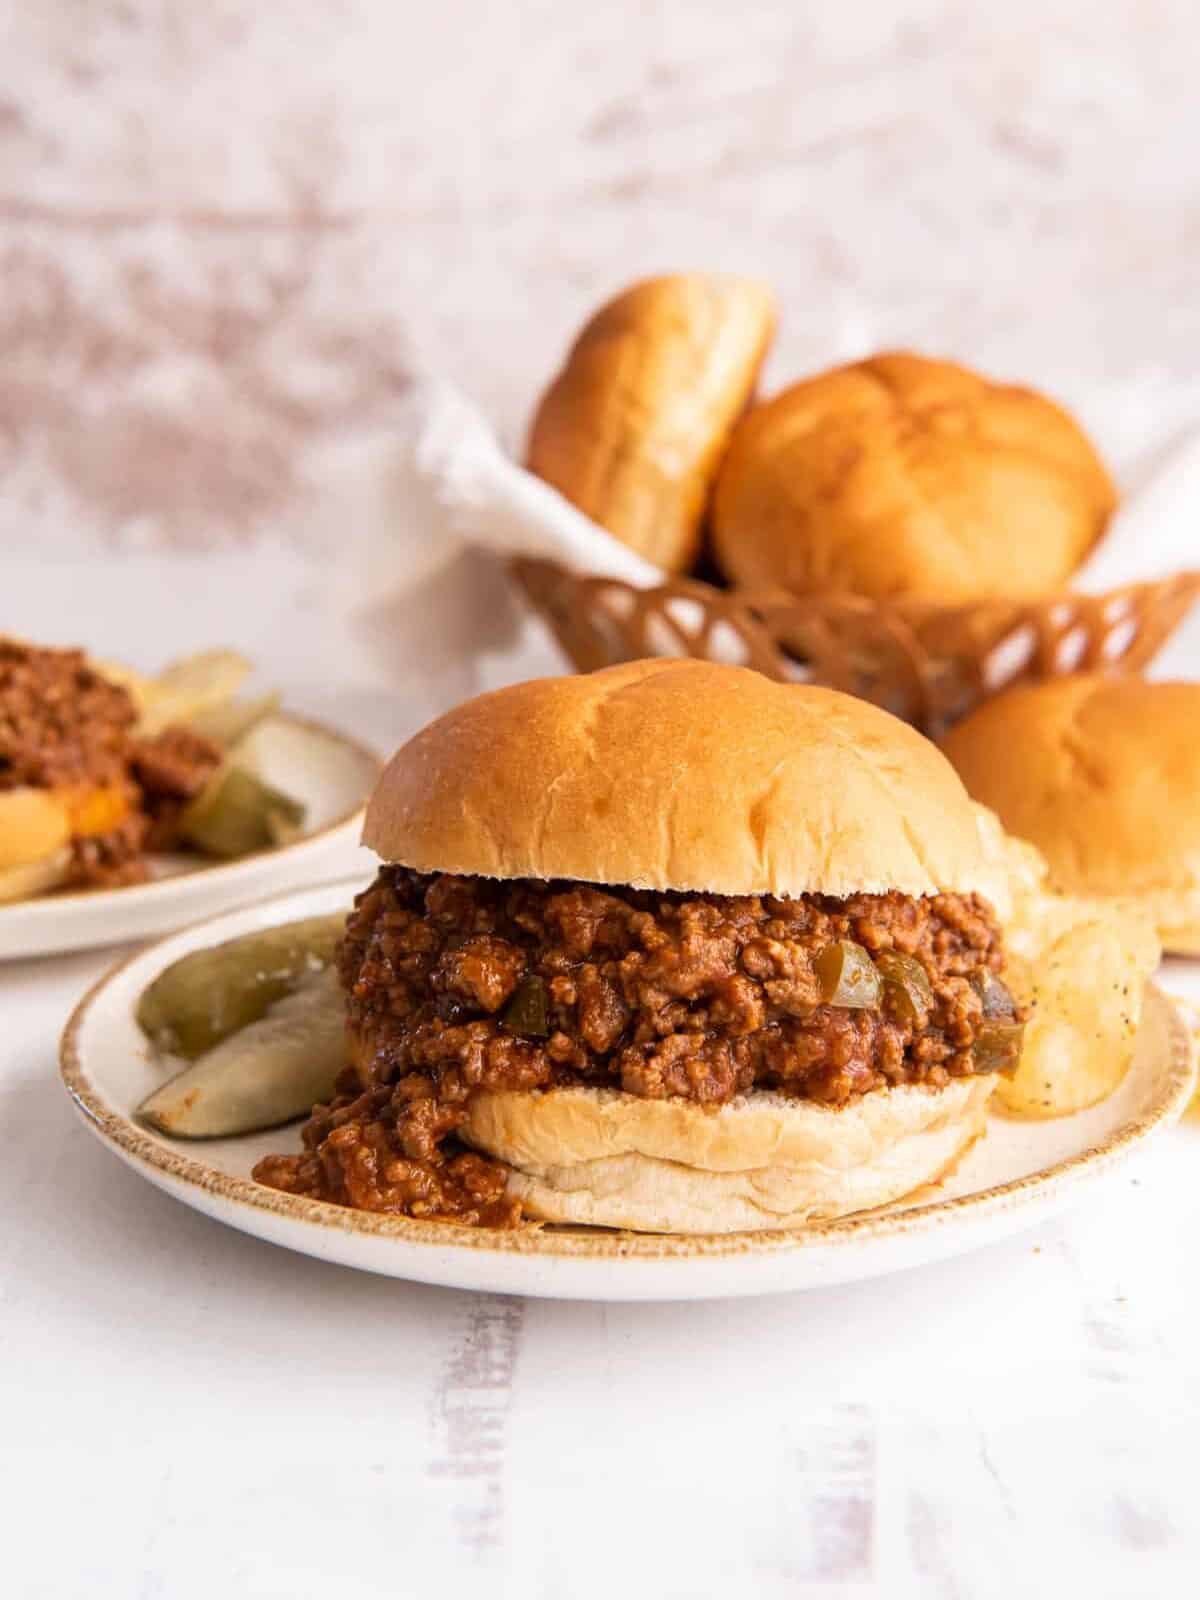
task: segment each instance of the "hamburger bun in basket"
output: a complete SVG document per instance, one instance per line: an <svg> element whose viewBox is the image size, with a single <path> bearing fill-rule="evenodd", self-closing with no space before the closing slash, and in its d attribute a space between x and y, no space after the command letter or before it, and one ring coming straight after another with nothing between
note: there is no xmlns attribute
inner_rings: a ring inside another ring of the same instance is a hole
<svg viewBox="0 0 1200 1600"><path fill-rule="evenodd" d="M720 567L734 583L750 589L839 590L874 597L956 602L996 598L1035 598L1061 586L1099 538L1115 505L1115 489L1095 449L1068 413L1033 390L995 383L959 365L895 352L835 369L792 386L750 411L735 431L718 479L713 508L714 549Z"/></svg>
<svg viewBox="0 0 1200 1600"><path fill-rule="evenodd" d="M771 290L754 279L691 272L638 282L600 309L585 326L569 353L565 365L541 401L530 431L527 465L597 523L654 564L669 572L687 571L697 555L712 485L731 431L749 401L776 322Z"/></svg>

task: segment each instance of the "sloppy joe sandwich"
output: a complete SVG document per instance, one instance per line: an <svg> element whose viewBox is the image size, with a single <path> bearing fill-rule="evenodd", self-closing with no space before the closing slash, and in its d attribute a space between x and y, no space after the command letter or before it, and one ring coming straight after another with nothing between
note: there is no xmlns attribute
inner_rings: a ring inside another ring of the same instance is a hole
<svg viewBox="0 0 1200 1600"><path fill-rule="evenodd" d="M153 679L127 668L93 661L82 650L47 648L0 636L0 904L64 889L112 889L142 882L150 875L152 854L187 850L227 859L281 842L303 817L303 807L257 778L240 742L278 700L273 694L238 703L233 696L251 665L233 652L215 651L184 659Z"/></svg>
<svg viewBox="0 0 1200 1600"><path fill-rule="evenodd" d="M997 911L983 892L994 876L975 809L948 761L917 732L872 705L826 689L781 685L745 669L659 659L515 686L473 700L433 722L391 759L369 808L363 837L384 864L353 910L337 957L348 1017L349 1066L331 1103L317 1108L304 1131L304 1153L260 1161L255 1176L279 1189L373 1210L506 1227L530 1219L684 1233L791 1227L884 1204L941 1176L981 1134L992 1089L1020 1061L1024 1013L1005 984L1005 952Z"/></svg>
<svg viewBox="0 0 1200 1600"><path fill-rule="evenodd" d="M999 384L961 366L908 353L890 353L829 371L798 383L751 410L735 430L718 479L712 515L714 552L728 578L746 587L779 587L797 592L837 588L867 595L963 602L1000 595L1034 598L1063 584L1102 533L1115 502L1114 485L1093 446L1068 413L1034 390Z"/></svg>
<svg viewBox="0 0 1200 1600"><path fill-rule="evenodd" d="M105 676L80 650L43 648L0 637L0 870L23 896L58 886L113 887L145 877L145 851L167 838L174 820L220 766L222 755L214 741L186 727L166 726L149 735L138 729L138 708L129 689Z"/></svg>
<svg viewBox="0 0 1200 1600"><path fill-rule="evenodd" d="M944 749L972 794L998 814L1007 829L1035 843L1046 860L1054 885L1068 894L1130 899L1153 920L1167 949L1200 955L1200 683L1149 683L1137 678L1081 674L1041 684L1014 688L984 704L945 736Z"/></svg>

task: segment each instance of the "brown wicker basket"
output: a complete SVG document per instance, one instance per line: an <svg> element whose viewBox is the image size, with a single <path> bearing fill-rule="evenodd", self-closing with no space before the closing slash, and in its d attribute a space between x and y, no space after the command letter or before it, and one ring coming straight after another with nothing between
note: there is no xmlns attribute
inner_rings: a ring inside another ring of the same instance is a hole
<svg viewBox="0 0 1200 1600"><path fill-rule="evenodd" d="M1185 572L1161 581L1133 584L1096 596L1067 592L1036 602L997 600L955 605L876 601L848 594L823 593L804 596L719 589L701 581L673 578L645 591L617 579L576 574L551 562L525 559L513 563L516 577L577 670L585 671L647 656L685 656L750 666L777 680L822 683L876 702L935 737L985 698L1017 682L1043 679L1078 670L1140 671L1148 664L1200 596L1200 572Z"/></svg>

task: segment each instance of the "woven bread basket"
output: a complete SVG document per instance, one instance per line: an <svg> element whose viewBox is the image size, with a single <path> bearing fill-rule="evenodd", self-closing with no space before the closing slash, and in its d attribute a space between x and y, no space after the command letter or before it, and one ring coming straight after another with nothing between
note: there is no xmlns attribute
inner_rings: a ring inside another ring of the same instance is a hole
<svg viewBox="0 0 1200 1600"><path fill-rule="evenodd" d="M577 670L587 671L646 656L683 656L749 666L777 680L821 683L875 702L935 737L986 698L1018 682L1039 680L1077 671L1141 672L1200 597L1200 572L1186 572L1158 581L1130 584L1098 596L1066 591L1035 602L998 599L954 605L905 601L883 602L845 593L823 592L802 596L720 589L695 579L670 578L646 590L612 578L578 574L547 560L519 559L513 573Z"/></svg>

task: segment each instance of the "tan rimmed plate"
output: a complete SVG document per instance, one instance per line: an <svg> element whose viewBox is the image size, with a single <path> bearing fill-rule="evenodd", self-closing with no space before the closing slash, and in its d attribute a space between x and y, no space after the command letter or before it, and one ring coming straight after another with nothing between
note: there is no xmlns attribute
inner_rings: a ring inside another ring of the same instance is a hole
<svg viewBox="0 0 1200 1600"><path fill-rule="evenodd" d="M255 730L256 752L264 779L306 804L305 830L293 843L232 862L212 862L196 856L157 857L151 882L108 890L52 895L0 906L0 960L61 953L147 938L286 889L343 875L372 859L357 846L365 803L380 773L380 759L365 745L321 723L287 713L277 713Z"/></svg>
<svg viewBox="0 0 1200 1600"><path fill-rule="evenodd" d="M952 1177L905 1206L799 1232L677 1238L559 1229L506 1234L375 1216L281 1194L255 1184L248 1174L262 1154L300 1148L296 1127L230 1141L182 1142L162 1137L135 1121L134 1109L163 1076L133 1019L137 996L166 965L189 951L280 922L348 907L358 881L303 891L209 921L170 937L119 965L81 1002L62 1036L61 1063L65 1085L91 1131L146 1179L193 1207L246 1232L319 1258L391 1276L475 1290L595 1300L678 1299L750 1295L851 1281L947 1257L1043 1221L1081 1194L1088 1184L1139 1154L1144 1142L1180 1116L1194 1085L1190 1034L1165 996L1150 987L1136 1059L1120 1088L1101 1105L1070 1118L1025 1123L997 1116Z"/></svg>

